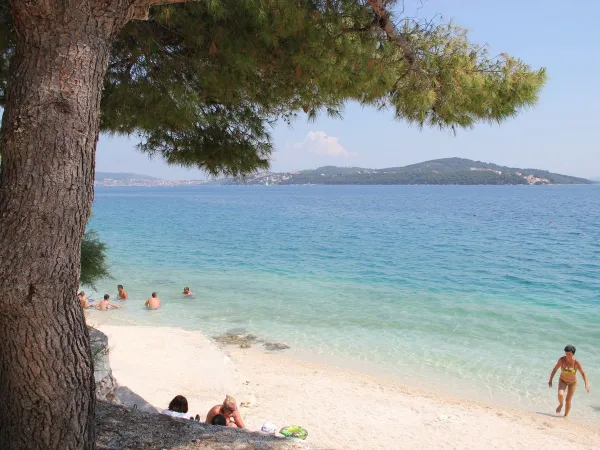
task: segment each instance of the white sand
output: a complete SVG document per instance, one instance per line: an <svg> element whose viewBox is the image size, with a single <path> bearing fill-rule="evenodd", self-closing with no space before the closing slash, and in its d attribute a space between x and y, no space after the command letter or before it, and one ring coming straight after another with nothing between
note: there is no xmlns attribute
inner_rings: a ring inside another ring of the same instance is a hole
<svg viewBox="0 0 600 450"><path fill-rule="evenodd" d="M270 421L279 427L292 424L303 425L309 432L309 441L314 448L359 449L429 448L443 449L600 449L600 428L558 417L490 406L437 394L414 390L395 382L379 380L363 374L293 359L283 353L269 354L257 349L244 350L232 347L222 350L212 341L200 333L168 328L103 326L97 327L108 335L113 373L119 383L128 387L162 410L176 394L187 396L191 415L199 413L203 421L209 408L221 402L227 393L250 405L240 409L248 429L256 429L265 421Z"/></svg>

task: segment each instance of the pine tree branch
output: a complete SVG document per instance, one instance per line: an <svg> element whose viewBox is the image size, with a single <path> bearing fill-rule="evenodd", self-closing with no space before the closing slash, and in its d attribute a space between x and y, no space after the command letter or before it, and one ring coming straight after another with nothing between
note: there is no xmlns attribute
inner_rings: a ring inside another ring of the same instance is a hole
<svg viewBox="0 0 600 450"><path fill-rule="evenodd" d="M370 26L368 27L345 27L341 29L342 33L365 32L372 30L372 27Z"/></svg>
<svg viewBox="0 0 600 450"><path fill-rule="evenodd" d="M391 14L386 8L382 0L366 0L373 10L378 18L378 25L386 34L389 39L397 44L402 50L406 59L410 65L414 64L416 60L415 54L411 49L408 40L397 31L391 19Z"/></svg>

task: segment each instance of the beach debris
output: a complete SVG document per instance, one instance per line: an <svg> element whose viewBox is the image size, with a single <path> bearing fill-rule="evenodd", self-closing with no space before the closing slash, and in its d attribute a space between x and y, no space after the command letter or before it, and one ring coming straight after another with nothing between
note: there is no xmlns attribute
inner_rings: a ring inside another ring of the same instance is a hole
<svg viewBox="0 0 600 450"><path fill-rule="evenodd" d="M269 351L278 351L287 349L291 348L287 345L282 343L275 343L267 342L263 344L265 348Z"/></svg>
<svg viewBox="0 0 600 450"><path fill-rule="evenodd" d="M280 429L279 433L286 437L291 437L300 439L305 440L308 436L307 430L302 427L298 425L291 425Z"/></svg>
<svg viewBox="0 0 600 450"><path fill-rule="evenodd" d="M443 422L447 421L451 419L451 416L446 414L440 414L435 420L434 418L434 422Z"/></svg>

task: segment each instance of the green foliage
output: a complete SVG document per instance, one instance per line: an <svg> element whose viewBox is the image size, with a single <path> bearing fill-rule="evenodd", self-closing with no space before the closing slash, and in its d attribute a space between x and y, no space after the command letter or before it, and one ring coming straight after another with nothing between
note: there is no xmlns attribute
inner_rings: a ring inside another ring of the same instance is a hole
<svg viewBox="0 0 600 450"><path fill-rule="evenodd" d="M80 285L90 286L94 288L96 283L102 279L109 276L106 252L106 245L99 240L97 233L93 230L90 230L85 233L82 243L81 250L81 262Z"/></svg>
<svg viewBox="0 0 600 450"><path fill-rule="evenodd" d="M213 0L154 7L148 21L133 21L126 25L114 46L106 78L102 106L102 131L111 133L139 135L139 149L151 155L164 157L168 163L199 167L214 175L243 175L268 167L272 146L268 129L275 120L290 121L303 112L313 119L320 110L339 117L345 103L352 100L379 108L392 108L397 118L418 125L453 129L470 127L479 122L499 122L518 113L520 109L534 104L546 77L544 69L534 70L521 61L504 54L497 58L490 58L486 49L470 43L465 31L455 26L400 17L394 29L401 40L401 45L382 30L382 22L366 2L355 0L243 0ZM12 54L12 31L8 10L0 5L0 44L3 50L0 62L0 102L6 85L6 63ZM395 1L385 1L390 8Z"/></svg>

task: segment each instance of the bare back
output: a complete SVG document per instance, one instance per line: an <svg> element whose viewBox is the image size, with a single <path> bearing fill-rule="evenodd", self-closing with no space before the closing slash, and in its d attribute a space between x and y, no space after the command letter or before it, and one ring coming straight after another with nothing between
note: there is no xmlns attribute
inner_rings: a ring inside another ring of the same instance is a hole
<svg viewBox="0 0 600 450"><path fill-rule="evenodd" d="M97 305L96 309L98 309L102 311L106 311L112 309L116 309L118 308L114 305L110 304L108 300L103 300Z"/></svg>
<svg viewBox="0 0 600 450"><path fill-rule="evenodd" d="M219 414L222 414L221 409L222 409L221 405L216 405L210 409L206 417L206 422L207 424L211 424L214 417Z"/></svg>
<svg viewBox="0 0 600 450"><path fill-rule="evenodd" d="M151 297L146 301L145 305L150 309L158 309L161 305L160 299L157 297Z"/></svg>

